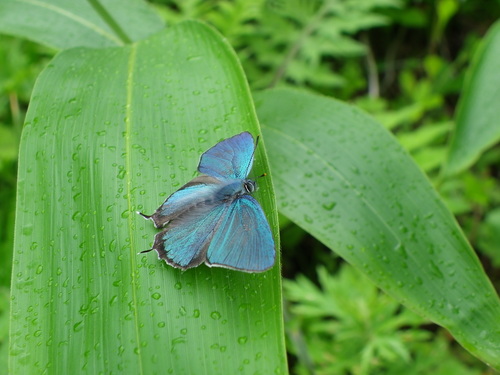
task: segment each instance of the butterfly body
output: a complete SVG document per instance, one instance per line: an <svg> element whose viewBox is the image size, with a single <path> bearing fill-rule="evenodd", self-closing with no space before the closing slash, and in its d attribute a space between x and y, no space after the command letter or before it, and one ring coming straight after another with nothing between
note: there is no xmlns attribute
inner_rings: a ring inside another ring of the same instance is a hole
<svg viewBox="0 0 500 375"><path fill-rule="evenodd" d="M168 264L183 270L197 266L204 262L208 265L239 270L246 272L262 272L274 266L275 252L274 241L262 208L251 195L257 188L256 182L246 178L252 167L255 147L251 133L244 132L217 144L202 155L198 170L204 174L193 179L171 195L167 199L151 216L140 214L146 218L152 220L157 228L164 229L155 236L153 248Z"/></svg>

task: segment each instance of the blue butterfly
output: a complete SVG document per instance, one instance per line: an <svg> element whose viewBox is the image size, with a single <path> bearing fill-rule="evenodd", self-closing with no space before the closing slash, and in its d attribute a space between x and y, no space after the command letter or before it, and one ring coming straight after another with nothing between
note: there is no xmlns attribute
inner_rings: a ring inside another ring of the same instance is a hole
<svg viewBox="0 0 500 375"><path fill-rule="evenodd" d="M271 231L261 206L251 195L257 188L256 182L247 178L253 164L254 154L256 146L250 132L243 132L220 142L202 154L197 170L203 174L193 179L171 195L166 200L151 216L139 213L147 219L152 219L156 228L165 228L155 236L153 248L144 252L156 250L160 259L164 259L171 266L185 270L199 265L204 262L211 267L221 267L248 272L262 272L271 268L275 260L275 246Z"/></svg>

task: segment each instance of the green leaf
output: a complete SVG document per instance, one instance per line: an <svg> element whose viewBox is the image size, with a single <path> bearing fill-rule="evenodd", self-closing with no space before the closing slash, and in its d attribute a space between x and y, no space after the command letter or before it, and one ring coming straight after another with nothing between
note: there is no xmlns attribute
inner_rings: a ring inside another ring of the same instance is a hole
<svg viewBox="0 0 500 375"><path fill-rule="evenodd" d="M500 138L500 127L498 123L500 116L500 76L498 72L500 65L500 21L497 21L491 28L476 53L467 77L458 106L456 120L456 127L451 142L447 163L444 169L445 173L449 175L460 172L474 163L486 149L499 142Z"/></svg>
<svg viewBox="0 0 500 375"><path fill-rule="evenodd" d="M448 133L452 124L451 122L445 122L439 123L427 124L417 129L406 132L398 132L398 139L404 148L411 152L415 151L421 148L425 148L430 146L434 142Z"/></svg>
<svg viewBox="0 0 500 375"><path fill-rule="evenodd" d="M4 164L12 162L16 160L18 151L17 149L18 135L13 127L8 127L0 123L0 172L3 172Z"/></svg>
<svg viewBox="0 0 500 375"><path fill-rule="evenodd" d="M478 241L483 252L487 254L491 260L494 266L498 268L500 267L500 208L496 208L488 213L483 223L479 229L479 236Z"/></svg>
<svg viewBox="0 0 500 375"><path fill-rule="evenodd" d="M8 351L9 329L9 307L10 297L9 288L0 285L0 364L1 368L6 369L8 364Z"/></svg>
<svg viewBox="0 0 500 375"><path fill-rule="evenodd" d="M201 23L186 22L134 45L101 50L81 48L64 51L51 62L37 82L27 116L20 151L12 289L10 373L125 373L129 374L286 373L279 262L268 272L253 274L203 266L184 272L166 265L152 253L137 255L139 251L150 248L156 231L150 222L135 214L136 210L152 212L172 193L194 176L200 154L220 140L244 130L260 133L250 94L243 73L234 53L219 35ZM277 239L278 225L271 178L260 179L260 191L255 195L265 209ZM264 147L258 146L253 174L257 175L269 170Z"/></svg>
<svg viewBox="0 0 500 375"><path fill-rule="evenodd" d="M2 0L0 4L0 32L29 39L55 48L60 49L82 46L95 47L102 47L123 45L128 42L140 40L162 29L164 24L157 14L142 0L110 0L100 1L96 0L82 1L48 0Z"/></svg>
<svg viewBox="0 0 500 375"><path fill-rule="evenodd" d="M500 320L500 300L484 272L478 259L452 216L428 181L409 156L391 135L370 117L353 107L334 100L302 92L282 89L268 91L257 95L255 99L275 183L279 208L283 214L302 227L370 277L378 286L413 310L448 329L463 346L491 366L500 368L500 332L497 327Z"/></svg>

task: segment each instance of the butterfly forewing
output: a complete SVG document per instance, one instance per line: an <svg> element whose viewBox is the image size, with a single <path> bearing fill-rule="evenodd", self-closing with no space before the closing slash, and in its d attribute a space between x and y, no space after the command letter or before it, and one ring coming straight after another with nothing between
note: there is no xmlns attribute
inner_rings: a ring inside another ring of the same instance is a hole
<svg viewBox="0 0 500 375"><path fill-rule="evenodd" d="M200 172L221 179L233 178L234 179L243 179L247 177L252 167L255 147L253 138L251 134L247 132L243 132L230 138L223 140L205 152L201 157L198 169Z"/></svg>

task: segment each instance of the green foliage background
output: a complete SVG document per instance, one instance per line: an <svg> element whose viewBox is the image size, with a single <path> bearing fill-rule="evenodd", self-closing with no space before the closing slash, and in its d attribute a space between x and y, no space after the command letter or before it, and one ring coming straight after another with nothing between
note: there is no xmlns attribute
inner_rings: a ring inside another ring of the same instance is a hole
<svg viewBox="0 0 500 375"><path fill-rule="evenodd" d="M235 50L253 95L271 167L267 167L264 150L260 151L261 168L271 170L280 212L282 245L287 349L290 354L289 368L292 373L409 374L482 374L494 371L468 354L441 328L431 325L431 320L443 325L458 337L462 329L447 321L445 307L440 318L412 302L412 282L377 273L379 268L370 269L372 262L349 254L350 246L377 226L367 220L366 226L334 226L300 207L294 198L318 204L318 211L343 212L344 221L368 213L355 204L361 200L348 196L357 189L335 190L342 198L326 199L317 185L324 177L304 155L305 162L280 172L282 137L272 136L276 124L285 119L287 127L294 120L279 99L290 95L290 101L321 103L322 98L294 91L260 91L275 87L292 87L347 101L368 112L396 137L425 174L457 220L470 243L478 252L484 269L497 290L500 284L500 211L499 160L498 92L499 30L500 3L487 1L429 0L418 1L402 0L339 1L320 0L204 1L198 0L153 2L154 12L147 10L142 2L89 1L93 8L83 8L67 26L68 34L79 38L61 38L61 33L45 26L57 23L48 6L34 23L8 14L27 3L12 0L1 2L0 8L0 59L0 181L0 253L4 266L0 272L0 361L7 367L10 290L18 151L25 115L35 80L57 52L73 46L121 46L144 39L167 24L168 29L187 19L199 19L215 27ZM272 309L276 328L281 309L273 304L255 309L260 293L270 293L262 301L280 300L276 293L280 286L277 267L268 280L215 272L206 285L243 290L237 297L240 312L233 312L231 299L216 308L207 304L206 311L226 311L234 321ZM239 372L265 371L256 348L270 338L253 338L245 322L231 333L253 358L237 358ZM201 295L202 289L195 286L208 275L199 269L186 277L150 261L150 266L166 272L160 290L175 298L175 285L188 285L187 295ZM196 166L197 155L218 140L214 137L176 162L190 165L175 176L179 184L189 179ZM325 244L377 281L379 285L425 317L418 316L382 293L352 267L326 248ZM414 167L398 151L388 157L403 159L400 170L372 180L374 192L382 191L390 176ZM345 117L344 124L351 124L347 106L328 113L328 101L313 114ZM261 188L267 213L274 207L270 180ZM164 200L165 188L156 184L148 205ZM359 160L346 175L350 181L370 164ZM182 327L170 322L180 333L171 347L180 347L188 341ZM234 132L252 125L252 121L231 117ZM442 263L429 272L447 271L458 279L465 275ZM297 195L293 177L283 178L290 171L304 177ZM196 307L177 306L177 317L196 313ZM82 301L81 312L97 303L90 292ZM232 97L240 109L252 100L238 97L237 89ZM225 344L212 342L209 352L224 353ZM40 260L29 257L31 264L49 265L50 253ZM175 353L179 363L192 360L191 355ZM468 246L459 233L459 242L464 254L469 254ZM306 141L294 145L296 153L310 146ZM454 307L460 311L468 310L467 300ZM35 188L32 193L35 201L45 196ZM220 338L223 325L208 334ZM296 129L309 122L307 111ZM155 232L149 231L141 241L146 244ZM169 152L160 143L156 149L161 155ZM136 268L123 269L124 280ZM285 358L280 358L276 367L283 371ZM157 172L165 185L169 175ZM133 361L116 364L130 369ZM435 213L441 205L425 207ZM33 163L28 152L24 166ZM89 33L85 21L95 25ZM121 323L107 327L118 331ZM338 160L334 153L325 161ZM36 33L37 27L48 30L44 33ZM186 140L179 133L178 145ZM17 285L22 276L14 274ZM485 279L483 291L490 290ZM334 168L345 164L331 162ZM332 136L330 146L339 138ZM475 342L468 349L474 353ZM225 354L218 354L221 364Z"/></svg>

